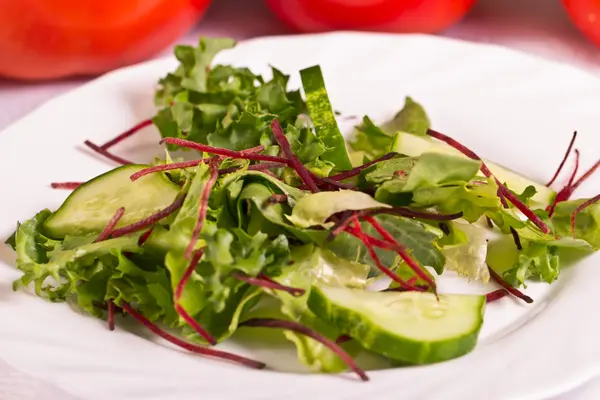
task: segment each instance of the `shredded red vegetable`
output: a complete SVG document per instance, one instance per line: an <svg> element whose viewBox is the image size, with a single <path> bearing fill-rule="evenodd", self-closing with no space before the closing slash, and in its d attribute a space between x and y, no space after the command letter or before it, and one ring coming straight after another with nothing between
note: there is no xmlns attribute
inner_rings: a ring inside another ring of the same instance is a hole
<svg viewBox="0 0 600 400"><path fill-rule="evenodd" d="M266 366L264 363L226 352L214 349L207 348L186 342L166 332L153 323L140 313L133 308L130 304L123 302L121 305L123 309L135 319L151 331L166 340L173 344L191 352L211 357L218 358L234 362L255 369L262 369Z"/></svg>
<svg viewBox="0 0 600 400"><path fill-rule="evenodd" d="M88 140L87 139L84 143L84 144L94 151L113 161L122 165L129 165L134 163L130 161L119 156L113 154L106 149L103 148L95 144Z"/></svg>
<svg viewBox="0 0 600 400"><path fill-rule="evenodd" d="M152 233L153 232L153 228L150 228L139 237L138 242L138 246L143 246L143 245L148 239Z"/></svg>
<svg viewBox="0 0 600 400"><path fill-rule="evenodd" d="M499 274L495 272L492 268L488 267L489 272L492 279L496 282L511 294L516 297L528 303L533 303L533 299L530 297L524 294L520 291L512 286L502 278Z"/></svg>
<svg viewBox="0 0 600 400"><path fill-rule="evenodd" d="M62 189L73 190L77 188L84 183L82 182L52 182L50 186L54 189Z"/></svg>
<svg viewBox="0 0 600 400"><path fill-rule="evenodd" d="M247 275L240 273L234 273L234 277L239 280L249 284L255 286L261 287L266 289L277 290L286 292L295 297L301 296L305 294L305 290L301 288L296 288L282 285L270 279L266 279L266 275L262 275L258 277L251 277Z"/></svg>
<svg viewBox="0 0 600 400"><path fill-rule="evenodd" d="M147 126L152 125L152 119L147 119L135 125L135 126L124 132L99 147L106 150L115 145L128 138Z"/></svg>
<svg viewBox="0 0 600 400"><path fill-rule="evenodd" d="M381 157L347 171L342 172L338 174L328 177L329 180L339 181L347 179L355 176L359 174L366 169L379 162L385 161L391 159L399 153L391 152Z"/></svg>
<svg viewBox="0 0 600 400"><path fill-rule="evenodd" d="M421 291L423 290L405 281L401 278L389 268L383 264L381 260L375 251L370 239L362 230L358 219L355 214L353 217L353 226L348 226L347 231L355 236L364 243L371 258L379 270L391 279L399 284L402 289L413 291Z"/></svg>
<svg viewBox="0 0 600 400"><path fill-rule="evenodd" d="M115 329L115 322L114 318L115 308L114 302L112 300L108 300L108 312L107 310L108 315L107 319L108 325L109 330L112 331Z"/></svg>
<svg viewBox="0 0 600 400"><path fill-rule="evenodd" d="M186 248L185 257L189 259L191 257L205 221L208 207L208 203L211 191L218 177L218 159L216 158L209 163L210 175L203 188L201 199L196 222L190 242Z"/></svg>
<svg viewBox="0 0 600 400"><path fill-rule="evenodd" d="M546 186L551 186L557 178L562 170L572 150L577 137L577 132L576 130L573 134L567 150L556 171L550 180L546 184Z"/></svg>
<svg viewBox="0 0 600 400"><path fill-rule="evenodd" d="M194 254L188 266L177 285L174 294L175 310L186 322L189 325L210 344L214 345L217 343L214 337L207 332L193 317L189 315L180 302L183 291L186 285L193 273L203 254L203 250L197 250Z"/></svg>
<svg viewBox="0 0 600 400"><path fill-rule="evenodd" d="M185 199L185 195L179 195L174 201L173 203L162 210L148 217L136 222L118 229L116 229L111 233L111 237L115 238L129 234L152 226L175 212L181 207Z"/></svg>
<svg viewBox="0 0 600 400"><path fill-rule="evenodd" d="M435 293L436 291L436 283L408 253L404 247L375 219L367 215L364 219L372 226L373 226L382 237L386 241L393 245L395 250L407 265L414 271L417 276L427 282Z"/></svg>
<svg viewBox="0 0 600 400"><path fill-rule="evenodd" d="M359 367L349 354L335 342L314 330L296 322L271 318L252 318L241 323L240 326L251 327L279 328L296 332L309 337L323 344L331 350L354 372L359 376L362 381L368 381L369 379L365 371Z"/></svg>
<svg viewBox="0 0 600 400"><path fill-rule="evenodd" d="M100 242L105 240L109 238L113 232L115 227L125 212L125 209L121 206L115 213L104 229L97 238L94 242Z"/></svg>
<svg viewBox="0 0 600 400"><path fill-rule="evenodd" d="M509 295L509 292L505 289L499 289L494 291L487 294L486 295L486 303L490 303L498 300L505 297L505 296Z"/></svg>
<svg viewBox="0 0 600 400"><path fill-rule="evenodd" d="M251 152L237 151L205 145L200 143L194 142L187 140L169 137L161 140L160 144L165 143L193 149L204 152L234 159L244 159L258 161L274 162L289 165L289 161L281 157L259 154Z"/></svg>
<svg viewBox="0 0 600 400"><path fill-rule="evenodd" d="M293 152L277 119L274 119L271 125L271 127L273 134L288 162L289 166L293 168L310 191L314 193L320 191L311 175L310 171L304 166Z"/></svg>

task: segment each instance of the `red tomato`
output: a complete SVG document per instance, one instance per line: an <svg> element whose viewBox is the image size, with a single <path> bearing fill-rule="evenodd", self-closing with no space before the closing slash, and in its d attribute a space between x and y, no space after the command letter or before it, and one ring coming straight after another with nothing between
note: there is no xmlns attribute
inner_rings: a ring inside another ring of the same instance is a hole
<svg viewBox="0 0 600 400"><path fill-rule="evenodd" d="M144 60L166 47L195 23L209 5L210 0L0 0L0 75L24 79L44 79L85 74L97 74L122 66Z"/></svg>
<svg viewBox="0 0 600 400"><path fill-rule="evenodd" d="M590 39L597 44L600 45L600 0L563 0L563 3L571 19L578 28Z"/></svg>
<svg viewBox="0 0 600 400"><path fill-rule="evenodd" d="M312 32L335 30L369 30L399 32L437 32L449 26L459 20L474 4L476 0L266 0L267 4L279 18L297 30Z"/></svg>

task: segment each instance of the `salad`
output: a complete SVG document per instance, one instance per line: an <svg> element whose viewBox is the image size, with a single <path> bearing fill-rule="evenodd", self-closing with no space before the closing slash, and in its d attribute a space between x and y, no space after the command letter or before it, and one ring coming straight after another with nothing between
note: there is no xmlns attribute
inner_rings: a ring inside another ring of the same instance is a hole
<svg viewBox="0 0 600 400"><path fill-rule="evenodd" d="M201 38L197 47L176 46L179 67L159 80L155 96L157 115L101 145L86 140L85 145L119 166L86 182L54 182L52 188L73 190L57 211L45 209L19 224L7 243L15 250L22 277L14 283L15 290L32 287L36 295L54 302L72 302L87 314L107 320L109 329L114 329L116 316L134 319L169 342L195 353L261 369L265 363L213 348L242 329L257 327L281 329L296 347L299 360L317 372L354 371L362 381L369 378L355 360L360 352L374 352L402 365L430 364L459 357L475 349L487 303L509 296L529 304L534 300L519 290L532 280L554 283L574 252L583 257L600 249L600 197L572 199L573 194L600 165L600 161L580 175L575 133L553 178L543 185L481 157L451 137L433 129L424 108L410 97L393 119L378 126L365 115L348 142L340 132L319 65L300 70L303 91L288 89L289 76L273 67L268 79L246 68L211 64L217 52L235 47L234 39ZM117 156L117 144L152 124L159 130L166 154L143 166ZM483 295L438 292L435 278L443 273L458 274L471 281L495 282L500 288ZM568 158L574 154L575 168L563 189L552 189Z"/></svg>

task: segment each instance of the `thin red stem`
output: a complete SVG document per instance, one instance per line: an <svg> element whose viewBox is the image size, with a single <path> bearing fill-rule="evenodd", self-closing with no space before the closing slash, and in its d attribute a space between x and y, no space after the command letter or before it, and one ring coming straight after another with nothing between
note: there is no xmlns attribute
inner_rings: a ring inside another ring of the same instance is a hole
<svg viewBox="0 0 600 400"><path fill-rule="evenodd" d="M422 291L417 287L412 285L405 281L401 278L389 268L383 264L381 260L374 249L371 241L367 235L363 232L361 228L357 218L353 219L354 227L348 227L347 231L356 237L364 243L370 256L379 270L391 279L399 284L403 289L413 291Z"/></svg>
<svg viewBox="0 0 600 400"><path fill-rule="evenodd" d="M189 264L177 285L175 289L174 296L175 310L189 325L211 345L215 345L217 343L213 336L208 333L183 307L180 302L185 287L192 275L203 254L203 250L197 250L194 254Z"/></svg>
<svg viewBox="0 0 600 400"><path fill-rule="evenodd" d="M516 246L519 251L523 250L522 249L522 246L520 238L517 231L512 227L510 227L510 231Z"/></svg>
<svg viewBox="0 0 600 400"><path fill-rule="evenodd" d="M52 182L50 186L54 189L62 189L73 190L79 187L83 182Z"/></svg>
<svg viewBox="0 0 600 400"><path fill-rule="evenodd" d="M367 215L364 220L366 221L377 230L384 240L394 245L395 250L406 263L415 273L418 277L427 282L435 293L436 291L436 283L408 253L406 249L375 219Z"/></svg>
<svg viewBox="0 0 600 400"><path fill-rule="evenodd" d="M345 171L335 175L328 177L328 179L338 181L344 180L358 175L363 171L368 168L380 162L388 160L399 154L394 152L390 152L381 157L364 164L351 169L352 170Z"/></svg>
<svg viewBox="0 0 600 400"><path fill-rule="evenodd" d="M202 193L195 226L189 243L186 249L185 256L188 260L192 255L195 246L203 227L206 216L210 194L215 183L218 177L218 160L216 158L209 163L210 173L209 179L205 182Z"/></svg>
<svg viewBox="0 0 600 400"><path fill-rule="evenodd" d="M600 168L600 160L599 160L588 170L571 186L573 192L576 189L586 180L599 168Z"/></svg>
<svg viewBox="0 0 600 400"><path fill-rule="evenodd" d="M428 131L428 135L444 142L453 147L468 157L475 160L481 161L481 172L487 177L493 177L499 188L498 194L501 200L505 197L509 201L530 220L544 233L549 233L550 231L549 227L530 209L513 193L500 182L491 172L487 166L477 154L455 140L439 132L429 129Z"/></svg>
<svg viewBox="0 0 600 400"><path fill-rule="evenodd" d="M533 299L512 286L502 278L499 274L495 272L492 268L488 267L489 272L492 279L496 282L511 294L516 297L528 303L533 303Z"/></svg>
<svg viewBox="0 0 600 400"><path fill-rule="evenodd" d="M133 127L107 142L100 147L103 149L107 149L115 145L133 135L142 129L152 124L152 119L147 119L137 124Z"/></svg>
<svg viewBox="0 0 600 400"><path fill-rule="evenodd" d="M122 304L122 308L135 319L151 331L171 343L191 352L211 357L223 359L244 365L251 368L262 369L266 366L264 363L226 352L214 349L207 348L186 342L168 333L160 328L134 309L130 304L123 302Z"/></svg>
<svg viewBox="0 0 600 400"><path fill-rule="evenodd" d="M506 289L499 289L494 291L487 294L486 295L486 303L490 303L498 300L510 294L509 293Z"/></svg>
<svg viewBox="0 0 600 400"><path fill-rule="evenodd" d="M115 227L125 212L125 207L120 207L115 213L111 219L97 238L94 242L100 242L105 240L109 238L113 232Z"/></svg>
<svg viewBox="0 0 600 400"><path fill-rule="evenodd" d="M172 170L179 169L183 169L197 166L198 165L203 162L208 162L208 159L200 159L196 160L166 164L158 165L143 169L135 173L130 176L131 181L134 181L142 177L153 173Z"/></svg>
<svg viewBox="0 0 600 400"><path fill-rule="evenodd" d="M274 156L252 153L247 153L243 151L237 151L205 145L203 144L182 139L169 137L161 140L160 144L165 143L193 149L203 152L214 154L229 158L238 159L244 159L256 161L263 161L280 163L289 165L291 163L285 158Z"/></svg>
<svg viewBox="0 0 600 400"><path fill-rule="evenodd" d="M574 149L575 155L575 163L574 168L567 185L569 188L573 188L574 182L577 175L579 169L580 157L580 153L578 149Z"/></svg>
<svg viewBox="0 0 600 400"><path fill-rule="evenodd" d="M273 318L252 318L241 323L240 326L253 327L278 328L293 331L311 338L323 344L331 350L354 372L364 381L368 381L369 379L365 371L360 368L348 353L341 347L333 341L323 335L312 329L293 321L282 320Z"/></svg>
<svg viewBox="0 0 600 400"><path fill-rule="evenodd" d="M112 232L111 237L115 238L119 237L150 227L165 218L169 216L179 209L182 205L185 199L185 195L179 195L172 204L152 215L139 221L115 230Z"/></svg>
<svg viewBox="0 0 600 400"><path fill-rule="evenodd" d="M282 285L270 279L266 279L262 276L258 277L253 277L240 273L233 273L234 278L254 286L261 287L267 289L275 290L284 291L295 297L301 296L305 294L305 290L301 288L296 288Z"/></svg>
<svg viewBox="0 0 600 400"><path fill-rule="evenodd" d="M573 134L570 142L566 152L563 157L555 173L548 183L546 183L546 186L551 186L557 178L562 170L571 152L577 137L577 132L576 130Z"/></svg>
<svg viewBox="0 0 600 400"><path fill-rule="evenodd" d="M113 154L107 150L95 144L88 140L87 139L84 143L84 144L94 151L115 162L124 165L134 164L130 161L119 156Z"/></svg>
<svg viewBox="0 0 600 400"><path fill-rule="evenodd" d="M111 298L111 300L108 300L107 318L108 326L109 330L112 331L115 329L115 323L114 319L115 307L114 303Z"/></svg>
<svg viewBox="0 0 600 400"><path fill-rule="evenodd" d="M139 237L138 242L138 246L140 246L141 247L148 239L151 235L153 231L153 228L150 228Z"/></svg>
<svg viewBox="0 0 600 400"><path fill-rule="evenodd" d="M353 340L351 339L353 338L348 335L340 335L336 340L335 342L339 345L340 345L348 341Z"/></svg>
<svg viewBox="0 0 600 400"><path fill-rule="evenodd" d="M581 211L590 206L600 201L600 193L592 198L589 199L576 208L573 212L570 217L571 227L572 237L575 238L576 226L576 220L577 216Z"/></svg>
<svg viewBox="0 0 600 400"><path fill-rule="evenodd" d="M287 160L289 165L293 168L310 191L314 193L320 191L311 175L310 171L304 166L292 151L289 143L278 120L275 118L271 124L271 128L274 136Z"/></svg>

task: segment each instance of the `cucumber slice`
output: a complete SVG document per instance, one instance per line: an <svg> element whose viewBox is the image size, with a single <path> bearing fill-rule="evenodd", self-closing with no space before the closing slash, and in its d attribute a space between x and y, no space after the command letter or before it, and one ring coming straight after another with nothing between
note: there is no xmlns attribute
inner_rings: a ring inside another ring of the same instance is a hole
<svg viewBox="0 0 600 400"><path fill-rule="evenodd" d="M48 236L58 239L63 238L67 235L80 235L102 231L118 209L124 206L125 212L117 226L124 226L138 221L166 207L172 203L179 192L179 186L171 182L161 173L150 174L132 182L129 177L139 170L149 167L145 165L125 165L94 178L74 190L56 212L46 220L43 229Z"/></svg>
<svg viewBox="0 0 600 400"><path fill-rule="evenodd" d="M502 183L506 183L509 188L517 193L521 193L529 186L534 186L537 192L531 199L542 208L552 203L556 195L555 191L545 185L538 183L515 172L485 159L484 161L490 170ZM426 152L434 152L458 155L463 155L459 151L448 145L442 142L432 140L428 137L418 136L409 133L401 132L397 132L391 146L391 150L409 156L416 157Z"/></svg>
<svg viewBox="0 0 600 400"><path fill-rule="evenodd" d="M439 303L433 293L417 292L376 292L340 287L321 286L312 288L308 302L310 309L321 318L330 323L356 340L365 348L393 359L415 364L425 364L443 361L461 356L469 352L475 347L478 335L483 322L483 314L485 306L485 296L475 295L439 295Z"/></svg>

